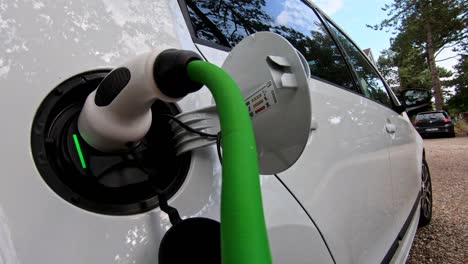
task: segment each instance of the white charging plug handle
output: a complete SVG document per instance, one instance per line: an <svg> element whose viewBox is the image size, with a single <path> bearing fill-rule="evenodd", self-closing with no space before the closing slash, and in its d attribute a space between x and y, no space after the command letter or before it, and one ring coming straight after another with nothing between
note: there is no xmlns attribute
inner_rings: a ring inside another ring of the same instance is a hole
<svg viewBox="0 0 468 264"><path fill-rule="evenodd" d="M152 120L151 106L156 99L160 99L167 102L175 102L180 98L172 98L163 94L157 86L153 76L153 68L155 60L158 54L164 50L157 50L141 54L131 59L111 72L106 78L112 78L112 74L119 70L127 72L123 77L115 78L119 81L112 83L114 89L120 89L117 95L108 102L104 102L105 105L96 105L96 94L99 87L88 96L78 120L78 128L81 135L86 142L93 147L104 152L113 152L126 150L131 143L137 142L145 136L151 126ZM104 85L104 79L99 86ZM115 87L120 85L124 87Z"/></svg>
<svg viewBox="0 0 468 264"><path fill-rule="evenodd" d="M151 107L155 100L159 99L166 102L174 102L182 98L189 93L197 91L204 85L191 81L186 70L187 64L194 60L201 60L200 56L193 51L172 49L158 50L141 54L131 59L108 74L99 85L97 89L88 96L78 120L78 129L83 139L91 146L103 152L116 152L126 150L135 143L139 142L149 130L152 122Z"/></svg>

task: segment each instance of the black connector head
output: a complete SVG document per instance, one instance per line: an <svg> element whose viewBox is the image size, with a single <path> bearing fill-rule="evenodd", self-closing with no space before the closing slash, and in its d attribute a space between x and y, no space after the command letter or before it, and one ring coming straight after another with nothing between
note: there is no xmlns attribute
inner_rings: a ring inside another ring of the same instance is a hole
<svg viewBox="0 0 468 264"><path fill-rule="evenodd" d="M203 84L191 80L189 76L186 68L189 62L196 60L203 60L197 53L187 50L169 49L160 53L156 58L153 69L153 77L158 87L164 95L174 98L181 98L190 93L197 91L203 87Z"/></svg>

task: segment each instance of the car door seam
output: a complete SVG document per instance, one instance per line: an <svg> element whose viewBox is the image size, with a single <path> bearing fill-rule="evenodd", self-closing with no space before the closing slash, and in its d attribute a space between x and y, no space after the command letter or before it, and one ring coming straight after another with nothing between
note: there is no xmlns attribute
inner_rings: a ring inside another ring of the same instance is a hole
<svg viewBox="0 0 468 264"><path fill-rule="evenodd" d="M306 209L294 194L288 187L281 179L277 174L274 174L274 175L278 180L286 189L296 201L303 210L308 217L311 221L317 230L321 237L332 259L333 263L337 264L336 263L335 259L325 238L321 231L311 216Z"/></svg>

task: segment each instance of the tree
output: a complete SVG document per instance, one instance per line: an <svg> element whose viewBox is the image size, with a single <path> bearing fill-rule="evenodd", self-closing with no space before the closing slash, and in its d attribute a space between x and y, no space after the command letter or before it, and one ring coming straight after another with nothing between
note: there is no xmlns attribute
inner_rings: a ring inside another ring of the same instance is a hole
<svg viewBox="0 0 468 264"><path fill-rule="evenodd" d="M187 4L189 8L189 12L193 20L192 22L197 30L197 34L211 41L224 46L234 46L246 36L254 33L258 31L268 31L273 20L264 10L266 4L264 0L228 0L224 1L204 0L187 0Z"/></svg>
<svg viewBox="0 0 468 264"><path fill-rule="evenodd" d="M432 80L431 71L425 56L425 52L423 47L414 45L413 41L413 37L404 31L397 34L397 35L391 42L391 46L390 50L393 51L393 64L398 67L398 74L400 82L400 90L412 89L416 88L421 89L427 89L431 90L434 86ZM436 67L440 78L449 78L454 74L443 67ZM443 88L447 86L446 81L441 81L441 91L444 92Z"/></svg>
<svg viewBox="0 0 468 264"><path fill-rule="evenodd" d="M408 89L424 89L431 90L432 84L431 75L427 64L421 51L409 48L406 47L404 51L398 46L399 42L393 41L390 49L384 50L378 58L377 63L377 67L391 88L398 94L399 94ZM438 67L437 66L440 78L448 78L452 77L453 73L442 67ZM442 81L442 91L445 93L452 84L446 81Z"/></svg>
<svg viewBox="0 0 468 264"><path fill-rule="evenodd" d="M466 45L468 36L468 23L466 2L462 0L396 0L390 5L385 5L383 11L387 11L388 18L384 20L378 25L371 27L377 30L395 28L399 34L395 40L405 45L398 46L422 51L428 66L430 73L436 109L442 109L443 103L440 75L435 58L444 48L458 48Z"/></svg>
<svg viewBox="0 0 468 264"><path fill-rule="evenodd" d="M455 68L457 72L457 77L451 81L451 84L455 86L455 91L458 93L468 93L468 54L464 54L457 65L456 64Z"/></svg>
<svg viewBox="0 0 468 264"><path fill-rule="evenodd" d="M457 113L468 112L468 54L464 54L455 67L458 76L449 82L455 87L455 95L450 98L447 103L449 111L453 113Z"/></svg>
<svg viewBox="0 0 468 264"><path fill-rule="evenodd" d="M384 49L381 53L377 60L377 64L376 65L379 71L382 75L391 89L397 92L401 91L400 86L400 80L399 75L398 68L394 61L395 57L395 52L389 49Z"/></svg>

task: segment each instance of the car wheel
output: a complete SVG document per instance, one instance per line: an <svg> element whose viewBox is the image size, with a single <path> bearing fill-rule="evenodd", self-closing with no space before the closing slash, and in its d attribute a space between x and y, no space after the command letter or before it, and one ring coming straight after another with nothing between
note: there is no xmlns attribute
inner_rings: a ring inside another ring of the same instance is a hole
<svg viewBox="0 0 468 264"><path fill-rule="evenodd" d="M432 186L430 174L428 165L425 159L423 159L422 169L421 194L421 201L420 199L421 205L420 212L419 227L425 226L429 224L431 220L432 214Z"/></svg>

